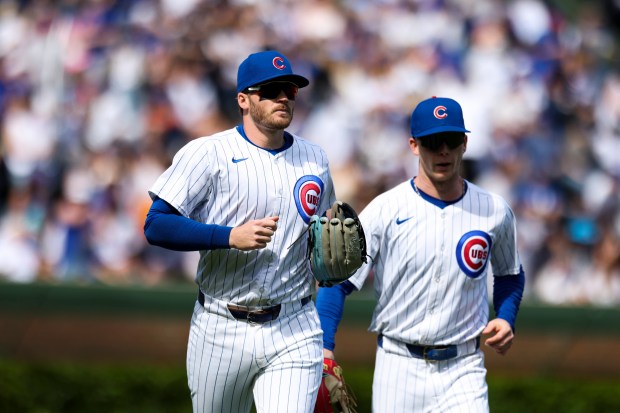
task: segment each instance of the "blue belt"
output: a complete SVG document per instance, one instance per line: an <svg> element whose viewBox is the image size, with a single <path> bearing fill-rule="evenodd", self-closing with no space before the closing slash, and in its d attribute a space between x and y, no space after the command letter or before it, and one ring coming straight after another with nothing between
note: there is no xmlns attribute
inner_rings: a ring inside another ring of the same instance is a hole
<svg viewBox="0 0 620 413"><path fill-rule="evenodd" d="M421 345L404 343L410 354L413 357L426 360L436 361L440 361L452 359L458 356L457 345ZM382 346L383 336L379 334L378 343L381 348ZM476 349L478 349L480 344L480 338L476 337Z"/></svg>
<svg viewBox="0 0 620 413"><path fill-rule="evenodd" d="M232 316L236 319L246 321L255 324L263 324L277 319L281 310L281 304L269 307L265 307L258 310L249 310L247 307L228 304L227 307ZM201 305L204 306L205 300L204 294L199 289L198 300ZM308 296L301 299L300 302L302 307L311 301L311 296Z"/></svg>

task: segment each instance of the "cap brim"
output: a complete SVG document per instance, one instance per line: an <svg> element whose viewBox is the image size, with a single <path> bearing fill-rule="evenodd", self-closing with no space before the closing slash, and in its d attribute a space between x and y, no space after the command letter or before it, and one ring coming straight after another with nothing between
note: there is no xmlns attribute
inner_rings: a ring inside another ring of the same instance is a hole
<svg viewBox="0 0 620 413"><path fill-rule="evenodd" d="M300 75L292 74L277 76L272 77L268 77L257 82L247 86L248 87L259 85L265 83L277 81L287 81L295 84L300 88L306 87L310 83L308 79Z"/></svg>
<svg viewBox="0 0 620 413"><path fill-rule="evenodd" d="M445 132L457 132L470 133L470 131L461 127L455 126L441 126L433 128L423 131L425 132L418 133L413 137L418 138L434 134Z"/></svg>

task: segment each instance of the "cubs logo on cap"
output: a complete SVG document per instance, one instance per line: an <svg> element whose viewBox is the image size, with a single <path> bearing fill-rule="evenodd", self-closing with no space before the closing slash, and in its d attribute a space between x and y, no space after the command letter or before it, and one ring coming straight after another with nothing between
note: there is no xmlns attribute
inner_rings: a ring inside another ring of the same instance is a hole
<svg viewBox="0 0 620 413"><path fill-rule="evenodd" d="M307 175L302 177L296 182L293 195L298 211L304 222L309 223L312 216L318 213L318 208L320 204L321 195L323 191L324 185L322 181L319 177L312 175Z"/></svg>
<svg viewBox="0 0 620 413"><path fill-rule="evenodd" d="M453 99L441 97L432 97L421 102L416 106L412 113L410 121L411 136L415 138L443 132L458 132L469 133L470 131L465 128L461 106Z"/></svg>
<svg viewBox="0 0 620 413"><path fill-rule="evenodd" d="M288 59L282 54L274 50L270 50L251 54L241 63L238 69L237 80L237 93L241 92L249 87L272 81L288 81L294 83L300 88L307 86L309 84L309 80L303 76L294 73L291 65Z"/></svg>
<svg viewBox="0 0 620 413"><path fill-rule="evenodd" d="M491 253L492 239L486 232L480 231L470 231L462 236L457 245L456 252L456 259L461 270L470 278L477 278L483 274L486 268Z"/></svg>
<svg viewBox="0 0 620 413"><path fill-rule="evenodd" d="M441 105L438 106L434 108L433 115L438 119L443 119L448 116L446 107Z"/></svg>
<svg viewBox="0 0 620 413"><path fill-rule="evenodd" d="M282 57L278 56L274 58L272 62L274 66L277 69L281 70L285 68L286 66Z"/></svg>

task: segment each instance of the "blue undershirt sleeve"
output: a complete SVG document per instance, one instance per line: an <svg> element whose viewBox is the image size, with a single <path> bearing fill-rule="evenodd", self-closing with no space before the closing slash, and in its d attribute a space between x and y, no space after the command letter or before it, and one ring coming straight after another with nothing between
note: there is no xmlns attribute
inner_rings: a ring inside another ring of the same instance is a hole
<svg viewBox="0 0 620 413"><path fill-rule="evenodd" d="M145 221L144 232L147 240L150 244L173 250L182 251L212 250L229 248L229 238L232 227L200 223L183 216L172 206L160 198L155 198Z"/></svg>
<svg viewBox="0 0 620 413"><path fill-rule="evenodd" d="M514 275L494 276L493 301L494 307L497 317L506 320L511 326L514 332L517 315L522 298L525 284L525 278L522 266L520 272Z"/></svg>
<svg viewBox="0 0 620 413"><path fill-rule="evenodd" d="M315 304L317 309L323 333L323 348L333 351L335 347L335 336L337 329L342 317L345 298L357 288L350 281L346 281L331 287L320 287L318 291Z"/></svg>

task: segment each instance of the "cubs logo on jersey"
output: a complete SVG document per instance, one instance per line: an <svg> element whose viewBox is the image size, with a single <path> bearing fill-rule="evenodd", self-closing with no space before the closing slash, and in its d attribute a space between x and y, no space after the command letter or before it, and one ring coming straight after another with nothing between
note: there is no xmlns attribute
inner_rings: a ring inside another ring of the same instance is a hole
<svg viewBox="0 0 620 413"><path fill-rule="evenodd" d="M302 177L296 182L293 195L298 211L304 222L308 224L312 216L318 213L318 208L320 203L321 195L323 191L324 185L322 181L319 177L312 175L307 175Z"/></svg>
<svg viewBox="0 0 620 413"><path fill-rule="evenodd" d="M476 230L468 232L462 236L457 245L456 252L456 256L459 267L469 278L477 278L484 273L486 267L490 256L492 240L490 236L485 232Z"/></svg>

